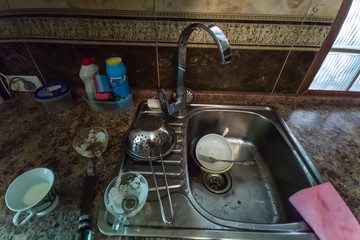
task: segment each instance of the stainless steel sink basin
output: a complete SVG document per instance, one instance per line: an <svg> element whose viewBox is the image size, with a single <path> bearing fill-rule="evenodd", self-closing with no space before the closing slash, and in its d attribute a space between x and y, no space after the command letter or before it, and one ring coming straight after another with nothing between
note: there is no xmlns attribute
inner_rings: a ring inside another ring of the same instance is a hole
<svg viewBox="0 0 360 240"><path fill-rule="evenodd" d="M162 116L176 132L177 138L177 144L172 153L165 158L166 171L170 186L175 215L172 225L165 226L162 222L158 202L155 194L151 172L148 162L132 158L123 152L119 162L124 164L125 171L138 171L147 178L151 190L145 206L138 215L131 218L122 232L115 232L110 228L114 217L105 211L105 206L101 207L98 219L98 225L101 232L108 235L163 237L218 239L222 238L237 239L317 239L315 235L288 201L289 196L301 189L316 185L323 181L306 154L275 110L269 107L253 106L190 105L186 114L180 117L171 116L149 109L145 103L139 105L135 119L142 114L153 114ZM221 133L226 127L230 129L226 137L233 147L235 158L239 160L252 160L255 164L243 165L234 165L228 172L216 174L202 172L194 160L194 149L197 141L204 135L210 133ZM159 162L154 161L158 183L164 179ZM164 197L166 191L160 191ZM167 204L165 196L163 202Z"/></svg>
<svg viewBox="0 0 360 240"><path fill-rule="evenodd" d="M282 224L298 222L302 219L289 203L288 198L297 191L317 184L316 178L310 172L301 156L305 157L294 144L291 134L281 121L276 113L271 108L255 107L248 107L241 109L207 108L196 111L189 119L187 125L186 138L188 153L189 177L191 193L200 207L216 218L216 222L223 223L233 226L239 226L243 223L270 224ZM205 134L210 133L221 133L227 126L230 130L226 137L231 144L235 155L235 160L246 160L255 161L255 164L243 165L234 165L226 174L207 174L203 172L194 164L194 150L197 140ZM232 221L230 224L224 221Z"/></svg>

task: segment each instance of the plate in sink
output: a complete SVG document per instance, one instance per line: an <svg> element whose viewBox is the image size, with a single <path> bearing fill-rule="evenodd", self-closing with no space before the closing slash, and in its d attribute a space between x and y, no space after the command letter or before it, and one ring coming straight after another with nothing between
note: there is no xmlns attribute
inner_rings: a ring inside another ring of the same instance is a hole
<svg viewBox="0 0 360 240"><path fill-rule="evenodd" d="M196 145L195 153L196 155L196 159L202 171L213 173L222 173L228 171L234 164L230 162L224 162L220 161L212 162L202 160L199 156L201 155L209 157L216 159L224 159L233 160L233 151L231 145L223 136L216 134L207 134L200 139Z"/></svg>

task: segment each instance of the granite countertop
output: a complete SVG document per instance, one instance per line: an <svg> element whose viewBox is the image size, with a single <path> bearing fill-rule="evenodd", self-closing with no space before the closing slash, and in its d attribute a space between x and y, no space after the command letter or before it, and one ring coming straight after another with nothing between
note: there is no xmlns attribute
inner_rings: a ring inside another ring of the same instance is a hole
<svg viewBox="0 0 360 240"><path fill-rule="evenodd" d="M137 104L149 97L156 95L154 91L135 91L133 105L129 110L120 114L110 113L97 114L92 112L83 99L81 90L74 93L74 106L72 110L58 113L48 113L32 98L32 94L24 93L17 93L0 105L0 123L1 127L0 142L0 172L0 193L0 239L73 239L77 229L77 223L80 212L80 194L84 176L84 171L87 159L77 154L72 147L72 140L80 129L93 126L103 126L109 131L109 145L103 155L105 161L96 163L96 175L97 179L96 194L93 204L92 228L94 232L94 239L108 239L97 230L97 213L107 185L114 176L114 169L120 156L123 134L130 125L136 109ZM279 96L269 95L198 92L196 96L196 103L237 104L251 104L272 106L276 108L316 166L325 181L330 181L336 188L358 220L360 220L360 111L360 99L354 98L325 98L302 96ZM41 218L35 218L23 227L16 227L11 223L14 213L5 206L5 193L8 186L17 176L26 171L38 167L47 167L55 173L55 185L60 197L60 202L56 209L49 214Z"/></svg>

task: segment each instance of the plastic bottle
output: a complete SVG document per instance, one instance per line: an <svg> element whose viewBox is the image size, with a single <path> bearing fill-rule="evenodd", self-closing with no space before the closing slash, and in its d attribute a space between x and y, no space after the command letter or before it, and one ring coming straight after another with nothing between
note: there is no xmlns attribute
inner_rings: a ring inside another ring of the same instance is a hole
<svg viewBox="0 0 360 240"><path fill-rule="evenodd" d="M82 60L82 65L80 69L79 76L82 80L84 82L86 94L89 100L94 100L95 92L95 86L94 77L99 74L99 66L93 63L95 61L95 57L88 58L84 57Z"/></svg>
<svg viewBox="0 0 360 240"><path fill-rule="evenodd" d="M114 57L106 60L106 71L111 83L112 87L113 94L116 100L125 99L130 95L131 91L129 85L127 76L126 72L126 68L124 63L120 57Z"/></svg>

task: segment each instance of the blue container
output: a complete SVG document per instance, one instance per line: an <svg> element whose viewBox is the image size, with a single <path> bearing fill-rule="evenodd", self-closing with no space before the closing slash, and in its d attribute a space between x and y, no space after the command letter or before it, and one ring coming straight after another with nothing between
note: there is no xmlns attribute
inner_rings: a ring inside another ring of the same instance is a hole
<svg viewBox="0 0 360 240"><path fill-rule="evenodd" d="M106 60L106 70L107 74L110 79L110 82L112 86L112 90L114 95L115 100L123 99L127 98L130 94L131 93L126 72L126 68L125 65L120 57L114 57Z"/></svg>
<svg viewBox="0 0 360 240"><path fill-rule="evenodd" d="M126 75L127 72L126 69L125 65L120 57L115 57L107 59L106 60L106 71L109 78L117 78Z"/></svg>

